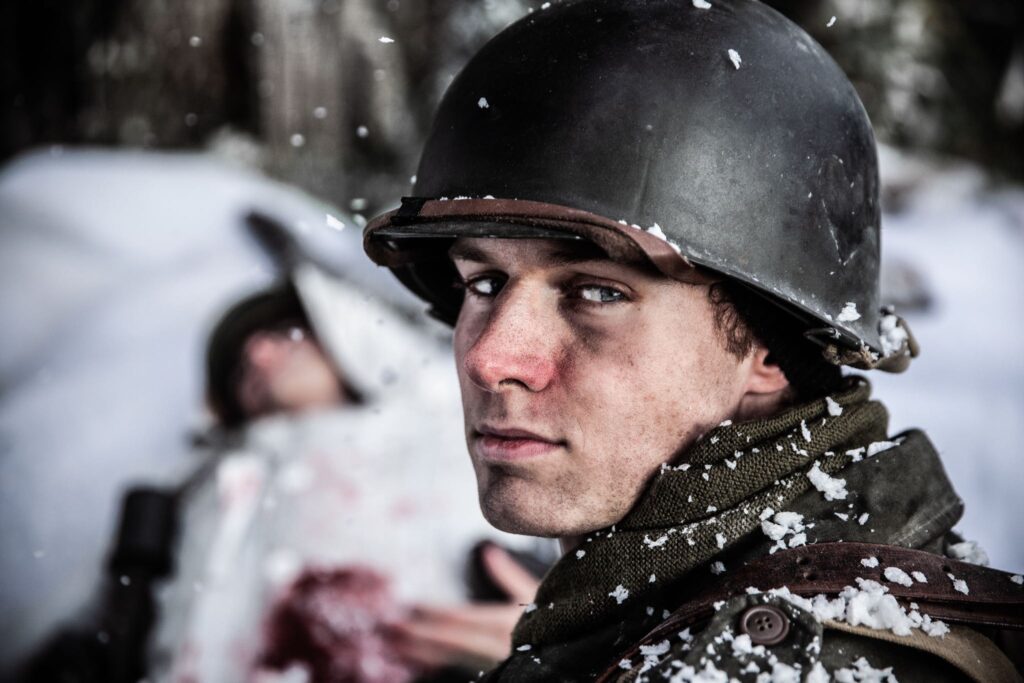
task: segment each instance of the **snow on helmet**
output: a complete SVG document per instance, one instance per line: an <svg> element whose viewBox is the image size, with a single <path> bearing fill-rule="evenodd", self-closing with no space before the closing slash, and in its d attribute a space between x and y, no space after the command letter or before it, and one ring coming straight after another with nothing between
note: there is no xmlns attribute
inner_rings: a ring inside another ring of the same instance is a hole
<svg viewBox="0 0 1024 683"><path fill-rule="evenodd" d="M675 0L579 0L533 13L496 36L472 59L445 94L422 156L413 193L398 209L372 220L364 234L364 248L375 262L387 266L443 320L453 323L462 302L442 247L453 236L588 238L615 258L641 254L665 275L685 280L696 266L745 284L787 311L833 363L901 372L918 349L902 320L879 307L879 169L871 124L853 86L828 54L797 25L756 0L714 0L709 4Z"/></svg>

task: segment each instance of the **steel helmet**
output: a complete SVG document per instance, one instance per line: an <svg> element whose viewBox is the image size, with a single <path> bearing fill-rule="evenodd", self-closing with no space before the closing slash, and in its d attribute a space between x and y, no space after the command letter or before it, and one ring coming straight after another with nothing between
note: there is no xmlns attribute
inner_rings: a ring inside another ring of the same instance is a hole
<svg viewBox="0 0 1024 683"><path fill-rule="evenodd" d="M642 255L664 274L682 279L696 266L743 283L787 311L834 363L901 371L918 349L900 319L879 308L879 169L873 133L865 111L849 80L824 50L797 25L756 0L578 0L534 12L494 37L467 65L444 96L420 162L412 197L404 198L400 208L370 221L363 236L367 253L431 305L435 316L453 323L462 301L443 247L454 236L586 238L613 257Z"/></svg>

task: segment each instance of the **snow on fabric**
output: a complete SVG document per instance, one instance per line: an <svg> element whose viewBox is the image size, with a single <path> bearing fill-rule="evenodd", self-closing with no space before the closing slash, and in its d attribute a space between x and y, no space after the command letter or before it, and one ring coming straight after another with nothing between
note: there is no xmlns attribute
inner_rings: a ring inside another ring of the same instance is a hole
<svg viewBox="0 0 1024 683"><path fill-rule="evenodd" d="M807 473L808 478L816 489L821 492L826 500L830 501L846 499L848 493L845 487L846 479L832 477L821 470L817 461Z"/></svg>
<svg viewBox="0 0 1024 683"><path fill-rule="evenodd" d="M827 410L830 416L835 417L842 415L843 409L840 404L830 397L826 397L825 400L826 400Z"/></svg>
<svg viewBox="0 0 1024 683"><path fill-rule="evenodd" d="M621 604L628 598L630 593L629 590L620 584L612 591L608 595L616 600L617 604Z"/></svg>
<svg viewBox="0 0 1024 683"><path fill-rule="evenodd" d="M782 549L792 548L806 544L806 534L802 515L798 513L785 511L772 514L770 507L762 513L762 532L777 543L770 548L770 554ZM769 513L766 518L765 513Z"/></svg>
<svg viewBox="0 0 1024 683"><path fill-rule="evenodd" d="M856 578L857 586L846 586L834 599L822 594L809 598L795 595L786 587L768 590L768 594L779 597L813 614L818 621L842 621L852 626L865 626L869 628L891 631L900 636L910 635L912 629L918 629L930 636L941 637L949 632L946 624L914 609L907 610L889 592L888 588L872 580ZM747 588L748 594L761 592L753 588Z"/></svg>

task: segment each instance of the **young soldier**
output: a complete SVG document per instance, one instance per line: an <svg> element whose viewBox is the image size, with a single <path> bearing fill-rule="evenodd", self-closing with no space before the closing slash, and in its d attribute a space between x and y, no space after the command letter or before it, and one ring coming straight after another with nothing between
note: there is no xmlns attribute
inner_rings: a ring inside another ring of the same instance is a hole
<svg viewBox="0 0 1024 683"><path fill-rule="evenodd" d="M453 324L468 443L484 513L498 529L560 538L564 551L515 629L512 654L492 675L493 680L588 680L599 676L638 680L827 680L830 675L847 680L1013 680L1017 673L989 638L952 622L1003 624L1020 619L1022 590L1012 576L945 559L962 506L923 432L888 436L886 411L860 376L842 377L840 365L900 372L917 350L901 319L880 307L878 173L872 128L851 84L819 45L778 13L753 0L582 0L535 12L495 38L472 59L444 98L421 161L413 197L366 227L366 252L432 305L436 316Z"/></svg>

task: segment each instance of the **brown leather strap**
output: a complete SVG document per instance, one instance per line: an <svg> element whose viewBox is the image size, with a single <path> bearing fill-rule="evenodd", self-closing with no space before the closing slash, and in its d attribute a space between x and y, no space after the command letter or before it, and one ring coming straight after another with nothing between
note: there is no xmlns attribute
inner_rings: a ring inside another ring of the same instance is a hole
<svg viewBox="0 0 1024 683"><path fill-rule="evenodd" d="M1024 629L1024 587L1012 581L1010 573L955 560L927 552L894 546L862 543L842 542L809 545L761 557L691 592L697 597L687 601L627 652L616 658L615 662L636 656L641 645L657 642L713 615L715 603L746 593L749 586L764 591L785 586L795 595L839 594L846 586L856 586L856 578L870 579L886 586L891 594L905 603L916 602L920 612L945 621L976 626ZM886 580L884 570L895 566L906 573L921 572L928 581L905 586ZM621 672L615 665L598 680L604 681ZM878 566L866 567L860 561L873 556ZM957 590L957 586L967 588L967 593Z"/></svg>
<svg viewBox="0 0 1024 683"><path fill-rule="evenodd" d="M618 260L629 261L633 260L648 261L665 275L683 282L702 284L720 279L701 269L695 268L686 256L663 239L638 226L575 208L531 200L507 199L456 198L446 199L405 197L401 208L374 218L364 229L364 247L373 262L391 267L404 264L409 254L387 248L386 242L394 238L423 236L458 235L466 234L464 223L492 223L515 224L579 235L592 241Z"/></svg>

